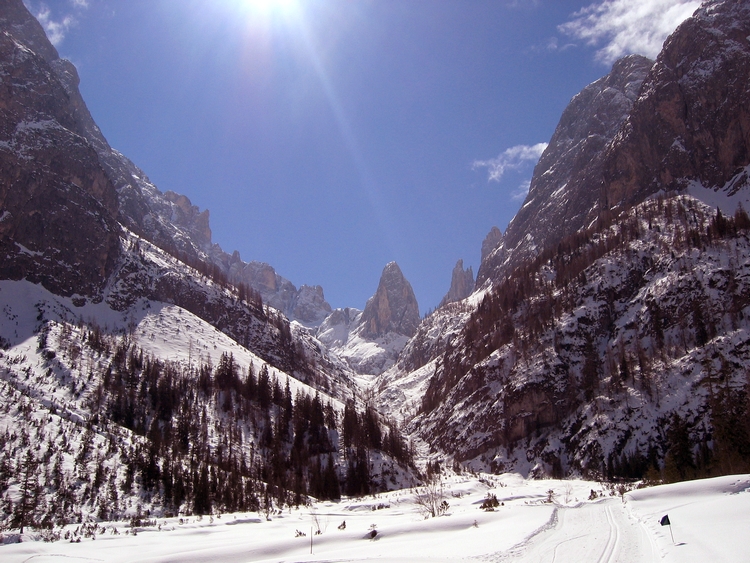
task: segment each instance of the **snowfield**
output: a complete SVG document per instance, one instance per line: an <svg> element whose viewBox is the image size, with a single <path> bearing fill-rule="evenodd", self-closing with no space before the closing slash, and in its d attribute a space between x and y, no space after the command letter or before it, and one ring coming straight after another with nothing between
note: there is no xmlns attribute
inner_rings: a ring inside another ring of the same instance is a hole
<svg viewBox="0 0 750 563"><path fill-rule="evenodd" d="M393 562L428 561L597 562L744 562L750 560L750 546L744 535L750 527L750 475L731 476L646 488L619 495L615 489L595 482L543 480L527 481L515 473L498 476L452 476L444 479L444 492L450 507L446 515L426 520L414 501L415 490L402 490L363 498L321 503L272 515L269 520L261 514L225 514L218 517L157 519L154 526L138 529L135 535L126 522L100 523L98 535L75 544L64 540L53 543L33 542L33 534L24 536L24 542L0 546L0 558L6 563L63 561L224 562L370 561ZM491 512L479 508L489 493L496 496L501 505ZM673 544L669 529L658 524L663 515L669 514L675 539ZM14 536L6 534L5 541L12 541Z"/></svg>

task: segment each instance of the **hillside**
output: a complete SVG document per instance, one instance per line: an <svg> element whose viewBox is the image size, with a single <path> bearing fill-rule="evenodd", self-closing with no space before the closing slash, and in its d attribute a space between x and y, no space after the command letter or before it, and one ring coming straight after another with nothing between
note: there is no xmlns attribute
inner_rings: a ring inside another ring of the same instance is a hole
<svg viewBox="0 0 750 563"><path fill-rule="evenodd" d="M708 2L671 35L655 62L634 55L617 62L609 75L595 82L572 99L534 172L528 197L502 237L496 231L486 238L475 294L457 305L439 309L424 321L380 389L383 403L411 404L405 412L411 430L433 448L433 456L459 460L473 468L497 471L518 470L539 475L581 474L606 478L666 475L671 479L746 470L750 461L747 390L747 226L748 176L750 138L746 127L750 12L743 2ZM408 399L399 389L414 391Z"/></svg>

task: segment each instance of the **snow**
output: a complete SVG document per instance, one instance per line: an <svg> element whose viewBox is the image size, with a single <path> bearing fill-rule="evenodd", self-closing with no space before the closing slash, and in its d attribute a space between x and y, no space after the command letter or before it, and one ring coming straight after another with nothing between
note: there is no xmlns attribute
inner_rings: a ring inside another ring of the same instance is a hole
<svg viewBox="0 0 750 563"><path fill-rule="evenodd" d="M208 323L181 307L156 301L143 300L125 312L114 311L105 302L97 303L88 302L82 306L75 306L71 298L58 297L40 286L26 281L14 281L2 280L0 284L0 336L11 344L7 356L35 358L38 354L36 338L40 322L38 318L42 310L49 319L73 321L80 319L116 333L129 332L139 347L156 358L197 366L201 360L217 365L222 354L232 353L239 366L254 365L257 371L264 364L263 360ZM298 390L311 396L317 393L315 389L273 367L270 375L276 375L283 386L288 378L293 396ZM34 361L29 366L41 376L44 372L43 363ZM326 401L330 400L335 407L341 409L344 405L339 401L320 393Z"/></svg>
<svg viewBox="0 0 750 563"><path fill-rule="evenodd" d="M686 191L692 196L709 206L715 208L719 208L724 214L733 215L740 204L747 210L750 206L750 192L746 189L746 184L750 171L750 165L744 168L722 187L718 189L711 189L705 187L697 181L691 181Z"/></svg>
<svg viewBox="0 0 750 563"><path fill-rule="evenodd" d="M628 493L625 497L631 516L640 522L654 539L661 561L684 563L714 561L750 561L750 544L746 540L747 531L750 527L750 475L736 475L698 481L678 483ZM658 523L665 514L669 514L674 542L667 527L663 527Z"/></svg>
<svg viewBox="0 0 750 563"><path fill-rule="evenodd" d="M750 545L743 538L750 522L750 475L731 476L641 489L623 495L596 482L543 480L528 481L515 474L499 475L455 475L443 478L445 496L450 505L447 515L425 519L414 501L414 491L402 490L364 498L320 503L276 513L269 520L256 513L223 514L219 516L158 519L155 526L138 529L135 536L126 522L101 523L95 540L87 538L76 544L64 540L51 543L33 542L28 534L24 542L0 546L0 555L5 563L33 560L38 563L68 559L80 561L232 562L347 561L413 562L475 559L502 562L554 561L560 563L659 561L687 563L701 561L737 562L750 560ZM489 492L503 504L490 512L479 508ZM675 542L659 521L667 512L671 520ZM597 498L586 501L593 490ZM373 528L378 531L374 538L369 537ZM310 533L319 528L322 534Z"/></svg>

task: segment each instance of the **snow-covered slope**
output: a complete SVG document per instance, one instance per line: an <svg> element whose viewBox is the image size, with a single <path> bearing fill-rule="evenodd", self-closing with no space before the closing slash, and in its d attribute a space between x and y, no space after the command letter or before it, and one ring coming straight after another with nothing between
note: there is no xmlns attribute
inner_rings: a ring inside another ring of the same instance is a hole
<svg viewBox="0 0 750 563"><path fill-rule="evenodd" d="M50 529L71 522L136 516L147 511L161 515L245 509L273 511L286 505L303 503L307 494L336 498L343 487L358 492L402 486L417 479L405 463L410 452L393 425L351 401L352 391L338 378L326 383L321 365L311 387L297 379L298 373L284 373L202 318L173 303L140 297L122 308L122 287L115 288L100 302L58 296L28 281L0 281L0 492L6 500L0 511L0 526ZM173 259L142 242L127 252L150 264L163 277L169 274ZM269 339L284 331L269 321L261 330ZM311 342L305 333L292 340L299 347ZM246 337L259 344L248 323ZM208 283L203 298L215 298ZM320 391L326 386L335 397Z"/></svg>
<svg viewBox="0 0 750 563"><path fill-rule="evenodd" d="M145 560L156 562L180 560L188 563L208 560L229 562L262 561L376 561L396 563L474 559L488 561L580 563L691 562L719 561L737 563L749 560L750 550L743 534L750 523L750 476L743 475L628 491L584 481L526 481L517 475L444 477L442 493L450 506L444 516L426 519L415 500L421 489L392 492L366 498L320 503L275 514L269 521L255 513L232 513L213 518L156 518L151 525L130 528L127 522L104 522L77 543L62 541L51 543L32 542L1 546L3 560L12 563L33 560L69 559L119 561ZM82 525L70 525L66 531L71 537L82 537ZM669 515L675 540L659 522L664 515ZM481 510L483 503L494 496L499 505L491 510Z"/></svg>
<svg viewBox="0 0 750 563"><path fill-rule="evenodd" d="M702 466L702 471L720 470L720 449L745 448L744 441L721 445L721 428L736 416L723 408L728 400L746 414L747 365L750 360L748 317L750 246L746 214L729 219L687 196L647 201L612 222L562 242L561 251L546 253L490 292L442 357L422 404L422 413L411 425L430 443L480 467L531 469L549 473L583 471L598 475L636 475L675 454L677 432L690 437L689 459L680 462L682 476Z"/></svg>

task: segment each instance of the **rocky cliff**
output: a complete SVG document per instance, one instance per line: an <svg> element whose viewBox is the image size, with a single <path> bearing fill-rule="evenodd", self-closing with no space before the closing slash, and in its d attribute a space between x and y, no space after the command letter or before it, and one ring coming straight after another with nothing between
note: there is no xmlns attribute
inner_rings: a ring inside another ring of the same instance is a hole
<svg viewBox="0 0 750 563"><path fill-rule="evenodd" d="M375 293L367 302L360 322L362 326L361 335L367 338L378 338L390 332L412 337L421 321L417 301L412 288L396 262L391 262L385 266Z"/></svg>
<svg viewBox="0 0 750 563"><path fill-rule="evenodd" d="M418 305L411 286L396 263L392 261L384 268L375 294L368 300L364 312L351 308L334 310L325 320L316 331L317 338L331 351L346 361L353 370L362 375L378 375L392 367L410 337L414 335L420 320Z"/></svg>
<svg viewBox="0 0 750 563"><path fill-rule="evenodd" d="M48 42L42 28L28 13L20 1L3 0L0 4L0 168L0 276L12 279L27 278L63 295L97 296L114 268L119 254L119 226L117 222L117 194L76 116L79 101L71 94L70 84L78 82L73 66L61 62L54 47Z"/></svg>
<svg viewBox="0 0 750 563"><path fill-rule="evenodd" d="M472 268L464 270L463 265L463 260L459 259L452 272L451 284L448 292L440 302L439 307L442 307L447 304L465 299L473 292L475 283Z"/></svg>
<svg viewBox="0 0 750 563"><path fill-rule="evenodd" d="M745 168L750 162L750 7L747 2L710 1L699 9L693 17L685 21L666 42L653 68L644 82L641 93L628 118L607 151L603 165L600 198L605 209L627 206L659 191L683 191L694 182L713 190L746 190L749 186Z"/></svg>
<svg viewBox="0 0 750 563"><path fill-rule="evenodd" d="M277 273L273 267L268 264L255 261L247 263L240 260L239 253L235 252L231 257L228 268L230 280L236 283L242 282L255 289L259 292L264 302L284 313L289 318L309 327L319 326L332 311L331 305L325 300L323 287L302 285L299 289L291 282Z"/></svg>
<svg viewBox="0 0 750 563"><path fill-rule="evenodd" d="M606 147L614 138L627 118L637 98L643 81L654 63L642 56L633 55L616 62L609 74L588 86L573 98L563 113L551 140L535 168L528 194L522 207L509 225L501 240L492 232L482 246L483 259L477 277L478 286L491 279L499 280L508 269L535 255L535 253L585 226L599 211L601 194L599 187Z"/></svg>

